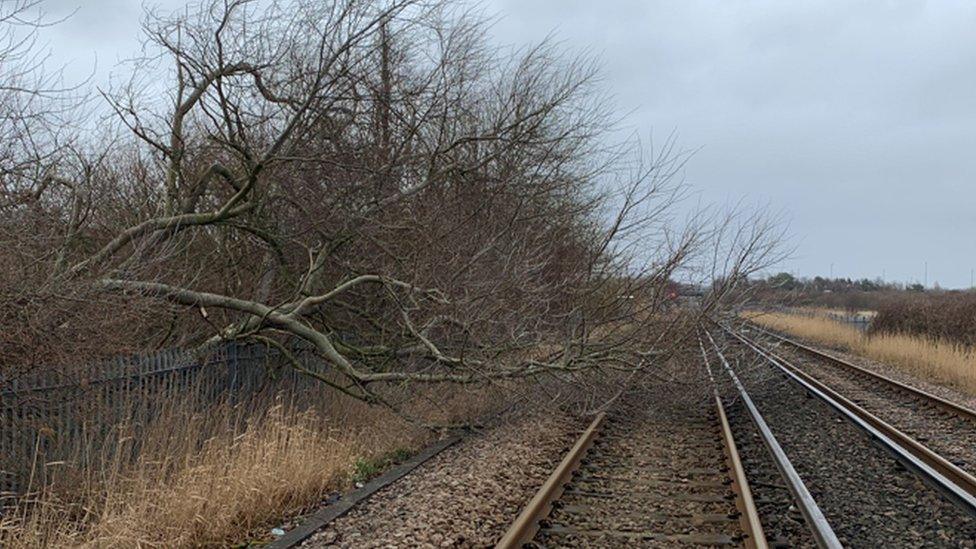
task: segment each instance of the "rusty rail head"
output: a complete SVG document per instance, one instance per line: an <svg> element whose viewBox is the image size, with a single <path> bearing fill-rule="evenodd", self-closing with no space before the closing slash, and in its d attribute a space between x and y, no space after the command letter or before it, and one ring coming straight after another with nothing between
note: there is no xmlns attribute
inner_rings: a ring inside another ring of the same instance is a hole
<svg viewBox="0 0 976 549"><path fill-rule="evenodd" d="M562 493L564 485L578 466L588 450L592 445L605 418L605 413L601 412L595 418L539 490L522 511L496 546L496 549L512 549L519 548L533 539L539 528L539 522L549 514L552 504Z"/></svg>
<svg viewBox="0 0 976 549"><path fill-rule="evenodd" d="M746 547L752 549L767 549L768 545L742 463L734 441L730 426L720 397L717 393L714 398L721 428L725 451L733 482L732 489L736 494L736 506L740 513L739 521L745 535L743 542Z"/></svg>

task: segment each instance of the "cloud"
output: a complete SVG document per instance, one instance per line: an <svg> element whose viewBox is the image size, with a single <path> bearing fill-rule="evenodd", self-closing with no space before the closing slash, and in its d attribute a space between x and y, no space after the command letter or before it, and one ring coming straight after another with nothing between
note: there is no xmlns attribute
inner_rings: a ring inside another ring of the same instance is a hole
<svg viewBox="0 0 976 549"><path fill-rule="evenodd" d="M702 148L687 167L687 178L704 200L723 202L743 198L792 213L791 226L801 245L796 259L785 267L807 275L826 274L832 262L837 275L874 278L884 271L895 280L920 278L924 261L929 261L929 278L948 286L968 286L970 269L976 265L976 101L976 4L964 2L722 1L569 0L488 0L484 9L501 17L491 29L493 40L506 45L537 42L553 32L566 48L600 54L607 84L622 112L633 112L622 129L660 136L677 130L686 148ZM116 63L139 52L141 6L129 0L48 0L44 7L55 16L79 8L70 20L46 32L55 61L67 65L68 78L88 76L97 54L99 66L95 82L103 82ZM178 9L183 1L153 2L164 9Z"/></svg>
<svg viewBox="0 0 976 549"><path fill-rule="evenodd" d="M929 279L950 286L968 286L976 252L976 155L970 154L976 142L976 45L971 30L976 22L976 5L968 3L896 2L586 2L498 0L489 5L503 15L495 37L502 43L539 40L552 31L567 45L602 53L608 82L623 111L635 110L627 125L642 132L664 133L677 129L686 148L703 147L688 166L688 178L705 199L720 202L745 197L789 211L801 244L796 259L786 267L810 275L827 273L832 262L837 275L874 278L883 272L897 281L921 277L923 262L929 261Z"/></svg>

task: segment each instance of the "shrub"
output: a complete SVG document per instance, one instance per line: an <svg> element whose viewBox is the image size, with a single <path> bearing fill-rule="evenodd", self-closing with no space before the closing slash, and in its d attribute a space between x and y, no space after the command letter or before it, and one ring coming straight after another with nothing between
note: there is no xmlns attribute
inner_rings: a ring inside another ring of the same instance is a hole
<svg viewBox="0 0 976 549"><path fill-rule="evenodd" d="M871 332L875 334L909 334L934 339L951 341L971 347L976 346L976 293L968 292L949 292L940 294L904 295L896 300L889 301L878 308L878 313L871 326Z"/></svg>

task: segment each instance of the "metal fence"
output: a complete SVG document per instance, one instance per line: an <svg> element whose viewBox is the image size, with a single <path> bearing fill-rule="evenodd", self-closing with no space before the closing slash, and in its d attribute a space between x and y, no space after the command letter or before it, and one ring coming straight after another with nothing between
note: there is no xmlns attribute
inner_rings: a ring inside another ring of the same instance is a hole
<svg viewBox="0 0 976 549"><path fill-rule="evenodd" d="M867 331L870 327L873 317L872 315L857 313L841 313L829 312L828 317L838 322L847 323L861 331Z"/></svg>
<svg viewBox="0 0 976 549"><path fill-rule="evenodd" d="M227 343L202 353L176 349L138 356L127 356L74 368L40 369L9 379L0 379L0 495L12 495L45 483L43 464L72 458L76 467L85 467L86 463L78 463L95 448L119 443L113 436L120 424L136 428L149 426L167 404L190 401L200 409L219 403L235 403L267 390L296 389L315 382L284 366L277 353L262 346ZM296 355L306 362L313 360L311 354L298 349ZM133 458L139 449L131 446Z"/></svg>

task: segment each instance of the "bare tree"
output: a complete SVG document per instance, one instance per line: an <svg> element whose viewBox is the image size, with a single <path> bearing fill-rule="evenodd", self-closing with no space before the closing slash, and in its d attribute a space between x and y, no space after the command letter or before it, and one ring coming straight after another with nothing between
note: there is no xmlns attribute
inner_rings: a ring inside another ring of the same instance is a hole
<svg viewBox="0 0 976 549"><path fill-rule="evenodd" d="M447 2L349 0L254 3L247 0L211 0L175 15L151 15L144 26L149 46L130 81L102 93L122 131L71 148L56 164L63 197L26 185L51 223L43 242L31 241L23 253L46 282L48 303L83 303L87 315L114 313L98 326L102 333L121 332L120 340L154 334L155 345L200 345L222 340L257 342L276 348L296 369L356 398L382 402L382 385L394 383L476 383L548 375L572 380L587 372L644 372L668 357L694 327L670 314L674 279L717 233L704 222L675 226L675 205L683 194L677 178L686 159L671 140L647 153L639 144L604 145L613 122L611 105L599 91L597 63L589 57L566 58L547 42L508 55L487 45L483 18ZM772 232L754 225L725 265L724 276L734 280L772 257ZM293 356L299 348L311 349L328 368L311 370ZM64 323L65 312L48 321Z"/></svg>

